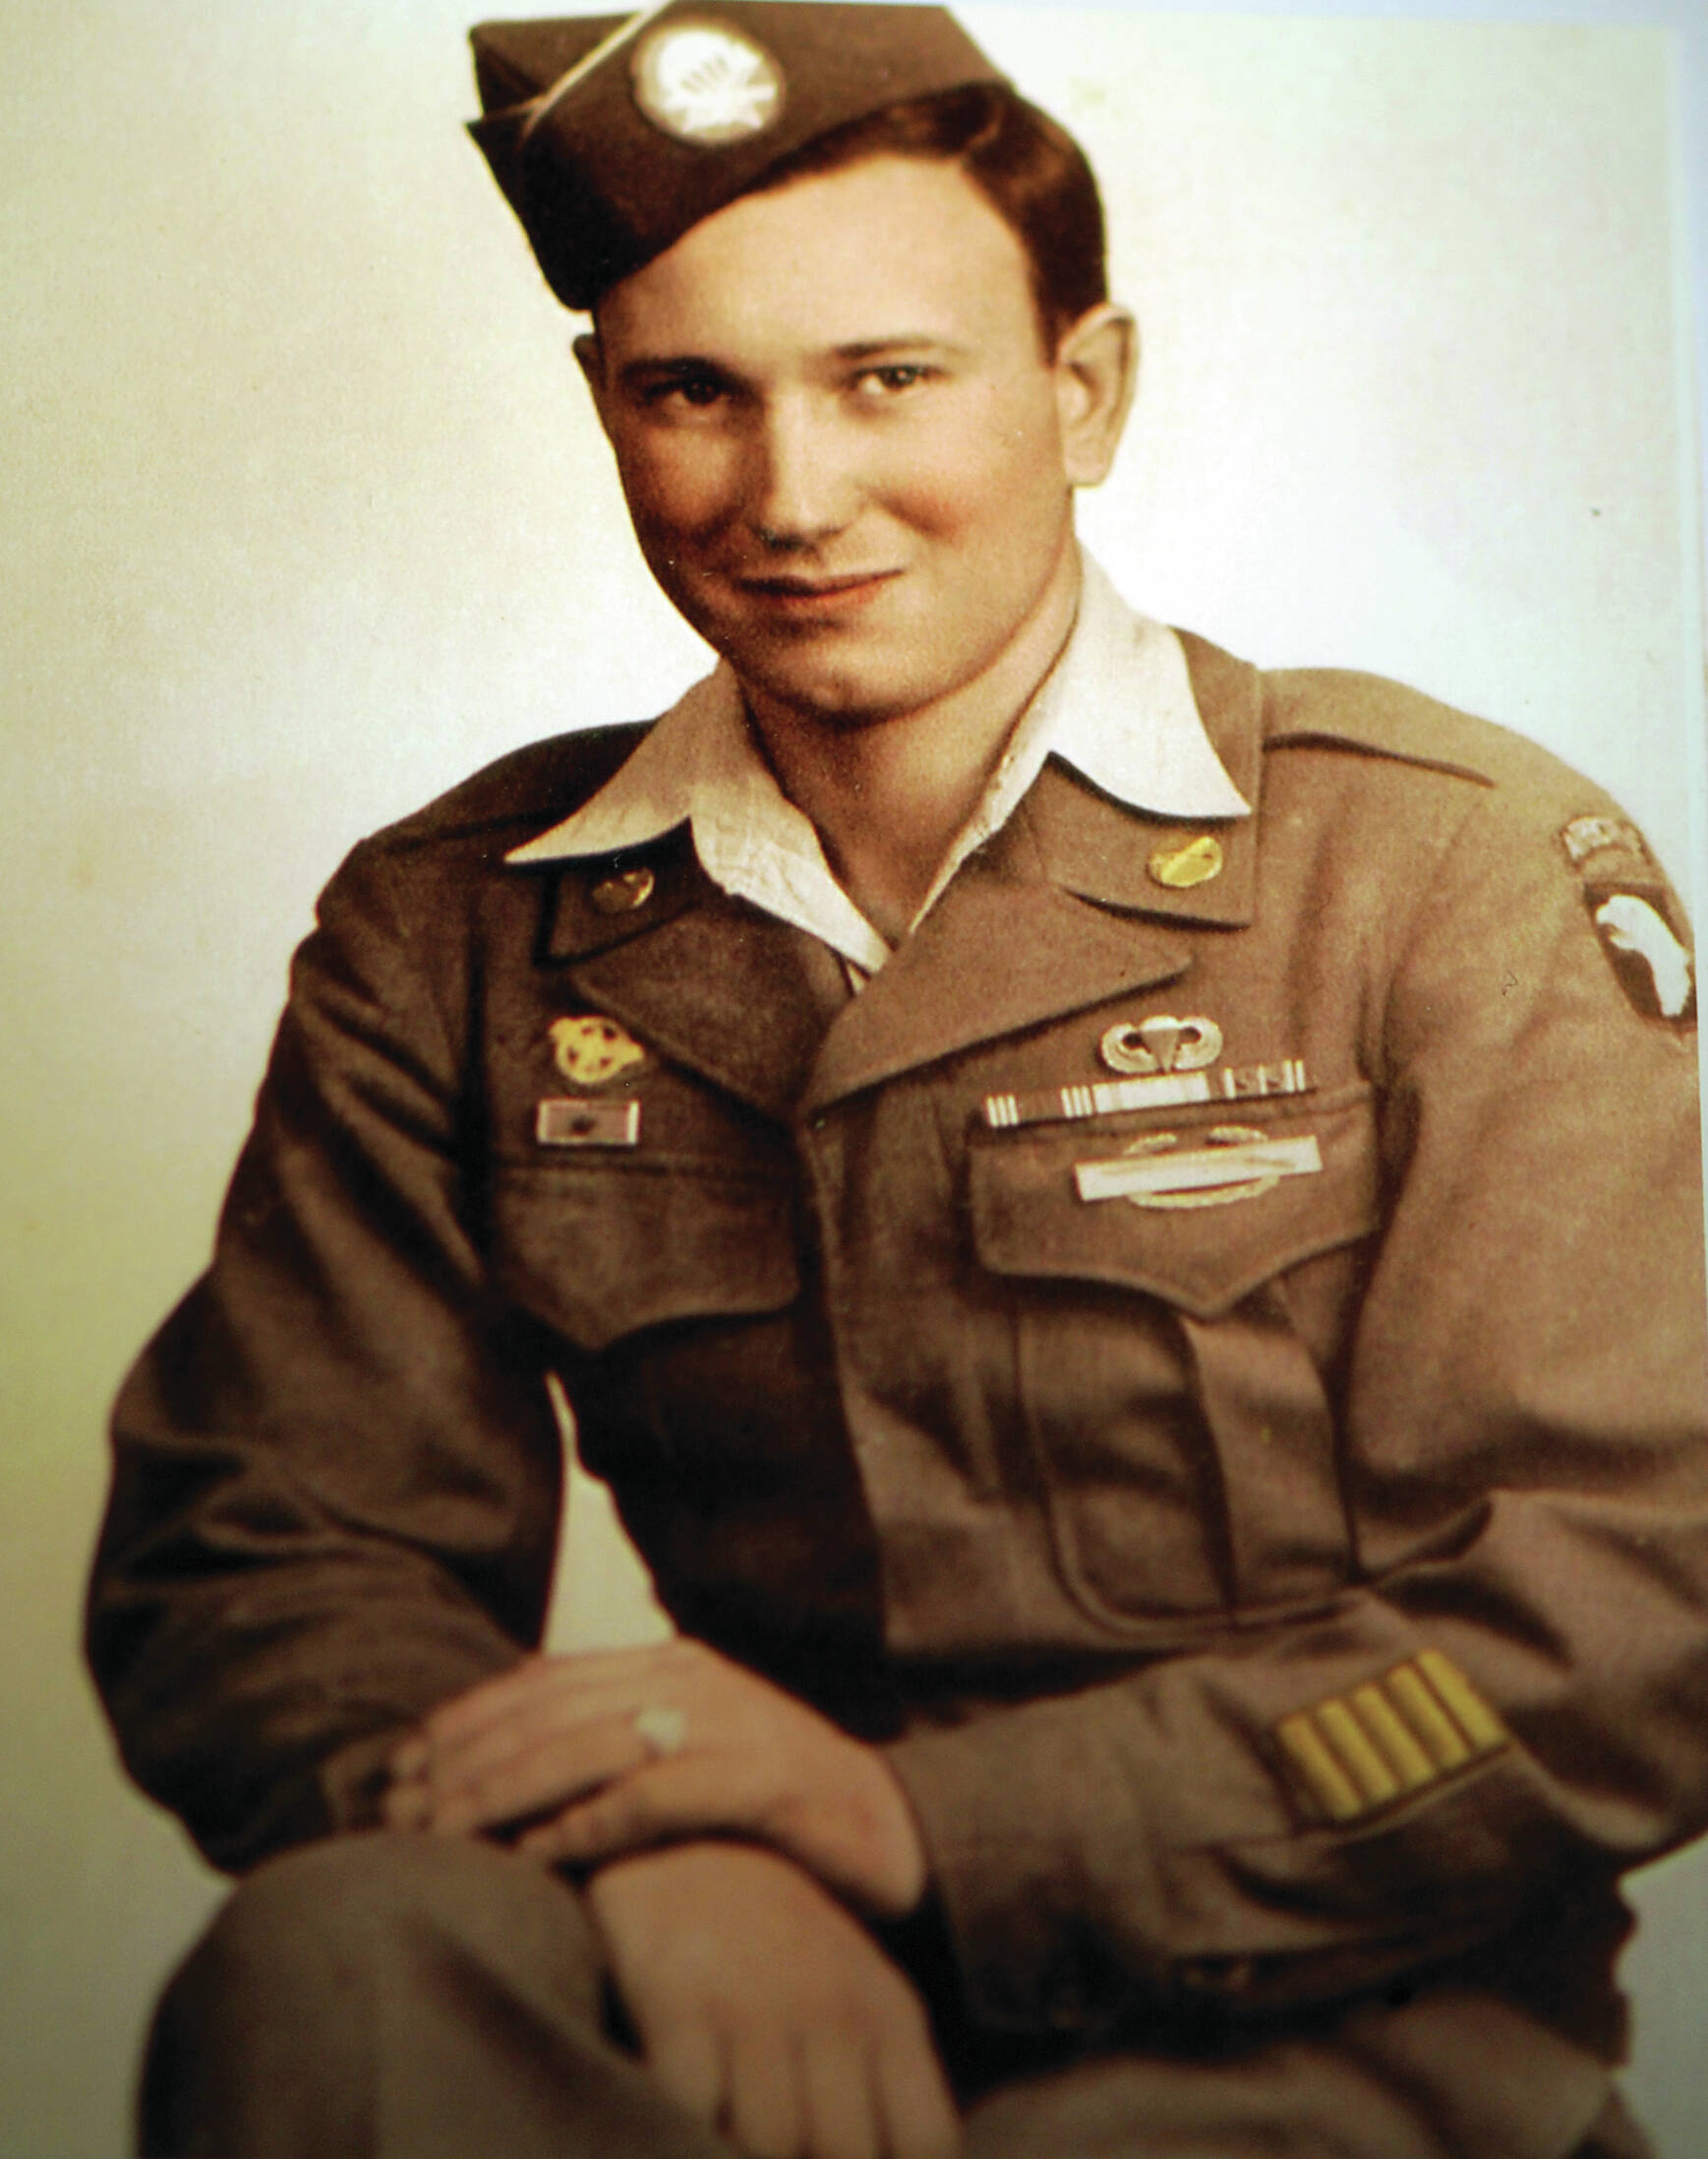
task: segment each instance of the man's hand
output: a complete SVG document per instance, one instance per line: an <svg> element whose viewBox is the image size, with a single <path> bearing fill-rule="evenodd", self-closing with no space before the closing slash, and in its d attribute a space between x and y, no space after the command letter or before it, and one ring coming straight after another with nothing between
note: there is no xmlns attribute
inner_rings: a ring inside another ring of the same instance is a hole
<svg viewBox="0 0 1708 2159"><path fill-rule="evenodd" d="M639 2038L649 2071L685 2111L720 2130L753 2159L952 2159L960 2144L958 2124L919 2000L909 1982L843 1908L792 1862L749 1845L688 1843L617 1861L596 1874L587 1892L619 1996Z"/></svg>
<svg viewBox="0 0 1708 2159"><path fill-rule="evenodd" d="M595 1864L658 1843L713 1835L741 1837L776 1846L852 1903L873 1913L897 1917L917 1905L927 1880L924 1850L909 1801L880 1752L854 1739L795 1698L693 1640L679 1639L658 1647L566 1657L536 1657L435 1711L394 1758L384 1816L391 1826L455 1835L526 1824L515 1848L548 1861Z"/></svg>

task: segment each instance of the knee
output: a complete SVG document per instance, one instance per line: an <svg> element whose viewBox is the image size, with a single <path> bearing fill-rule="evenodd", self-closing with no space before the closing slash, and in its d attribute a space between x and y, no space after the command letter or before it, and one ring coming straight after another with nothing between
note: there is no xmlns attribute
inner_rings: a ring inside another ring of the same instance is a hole
<svg viewBox="0 0 1708 2159"><path fill-rule="evenodd" d="M293 1996L300 2014L347 2013L353 1997L413 1964L458 1951L480 1961L517 1962L552 1972L558 1991L593 2005L603 1982L596 1937L577 1894L557 1876L486 1842L377 1832L343 1835L299 1848L263 1865L236 1888L178 1976L205 2001L249 2002L257 1994Z"/></svg>

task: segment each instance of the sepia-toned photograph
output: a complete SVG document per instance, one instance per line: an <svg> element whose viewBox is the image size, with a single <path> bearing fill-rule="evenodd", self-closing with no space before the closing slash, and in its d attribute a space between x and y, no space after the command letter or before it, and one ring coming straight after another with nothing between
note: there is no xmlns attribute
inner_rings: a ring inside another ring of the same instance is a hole
<svg viewBox="0 0 1708 2159"><path fill-rule="evenodd" d="M479 22L442 0L30 4L10 64L1 336L14 424L5 540L4 1572L0 2159L1696 2159L1708 2119L1708 1334L1693 915L1708 867L1692 190L1696 48L1676 26L838 0L700 0Z"/></svg>

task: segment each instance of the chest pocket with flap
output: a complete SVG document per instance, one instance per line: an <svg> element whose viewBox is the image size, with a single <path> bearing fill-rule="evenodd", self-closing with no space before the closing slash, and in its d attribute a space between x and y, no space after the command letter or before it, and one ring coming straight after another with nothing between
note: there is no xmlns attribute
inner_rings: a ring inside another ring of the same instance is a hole
<svg viewBox="0 0 1708 2159"><path fill-rule="evenodd" d="M588 1352L599 1352L626 1334L664 1322L772 1313L788 1308L798 1294L792 1185L786 1178L734 1172L701 1159L654 1156L506 1166L498 1173L492 1199L493 1264L498 1282L509 1297Z"/></svg>
<svg viewBox="0 0 1708 2159"><path fill-rule="evenodd" d="M1010 1279L1023 1410L1051 1514L1053 1546L1064 1582L1085 1608L1122 1633L1195 1611L1263 1610L1343 1587L1351 1563L1327 1368L1334 1363L1364 1277L1360 1244L1378 1227L1379 1199L1372 1090L1360 1084L1307 1097L1242 1102L1162 1118L1156 1112L976 1137L971 1149L970 1199L975 1256L989 1273ZM1082 1196L1081 1165L1167 1164L1171 1154L1187 1158L1178 1175L1139 1173L1148 1203ZM1223 1145L1239 1174L1194 1188L1191 1157L1206 1163Z"/></svg>

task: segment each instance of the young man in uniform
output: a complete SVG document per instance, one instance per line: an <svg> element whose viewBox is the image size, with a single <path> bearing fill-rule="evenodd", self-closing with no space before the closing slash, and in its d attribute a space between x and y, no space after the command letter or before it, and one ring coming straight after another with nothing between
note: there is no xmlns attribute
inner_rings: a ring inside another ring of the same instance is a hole
<svg viewBox="0 0 1708 2159"><path fill-rule="evenodd" d="M1074 145L1015 95L941 11L720 1L620 21L498 25L476 33L487 154L560 297L593 316L577 349L650 567L722 665L658 723L525 749L354 852L322 901L208 1273L148 1349L118 1408L118 1476L93 1590L91 1652L135 1772L244 1883L165 1999L144 2092L144 2147L159 2154L702 2154L913 2159L944 2153L1561 2159L1644 2149L1618 2098L1620 1870L1695 1833L1708 1813L1708 1506L1692 977L1676 900L1618 807L1534 748L1385 682L1319 671L1269 675L1130 613L1075 544L1071 495L1108 469L1132 387L1133 325L1105 294L1096 192ZM561 1473L556 1406L569 1405L680 1630L665 1648L539 1657Z"/></svg>

